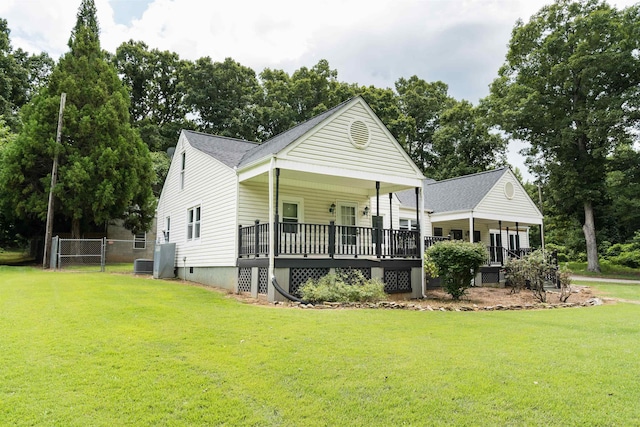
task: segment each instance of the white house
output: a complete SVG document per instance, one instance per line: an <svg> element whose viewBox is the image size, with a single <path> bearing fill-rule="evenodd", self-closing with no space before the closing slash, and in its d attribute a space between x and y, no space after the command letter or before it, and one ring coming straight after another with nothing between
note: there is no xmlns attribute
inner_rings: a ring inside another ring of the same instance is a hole
<svg viewBox="0 0 640 427"><path fill-rule="evenodd" d="M424 231L399 229L399 218L385 225L380 219L379 208L371 206L371 202L405 190L417 196L417 206L424 206L423 183L425 177L362 98L357 96L261 144L189 131L181 133L157 207L158 235L177 245L175 264L179 277L236 291L249 291L254 295L267 294L270 301L284 298L274 286L279 284L285 293L296 294L299 286L310 277L319 277L336 269L358 269L366 276L384 279L386 292L416 297L423 295L422 255L424 246ZM424 209L414 209L415 222L425 222ZM410 208L403 207L403 214L409 215Z"/></svg>
<svg viewBox="0 0 640 427"><path fill-rule="evenodd" d="M423 184L426 246L440 239L450 239L484 243L487 247L489 255L486 267L482 269L482 282L494 283L498 274L498 269L493 267L503 266L507 258L520 257L530 251L529 236L529 228L533 225L538 225L542 231L543 216L513 173L508 167L440 181L426 179ZM397 207L392 203L390 207L399 218L401 229L415 229L415 209L418 204L414 191L406 190L395 194L393 201L397 202Z"/></svg>

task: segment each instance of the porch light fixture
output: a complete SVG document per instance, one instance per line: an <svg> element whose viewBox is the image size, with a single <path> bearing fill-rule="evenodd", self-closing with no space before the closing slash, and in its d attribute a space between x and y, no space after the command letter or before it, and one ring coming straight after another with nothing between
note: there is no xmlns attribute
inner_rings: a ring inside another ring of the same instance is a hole
<svg viewBox="0 0 640 427"><path fill-rule="evenodd" d="M335 203L332 203L329 209L329 211L331 214L335 213L336 206Z"/></svg>
<svg viewBox="0 0 640 427"><path fill-rule="evenodd" d="M369 214L369 208L370 207L366 206L363 211L363 216L368 216Z"/></svg>

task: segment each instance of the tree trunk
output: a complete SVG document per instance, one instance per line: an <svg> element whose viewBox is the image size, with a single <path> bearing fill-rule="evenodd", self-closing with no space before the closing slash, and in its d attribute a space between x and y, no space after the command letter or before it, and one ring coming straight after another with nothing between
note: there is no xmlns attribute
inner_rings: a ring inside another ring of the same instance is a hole
<svg viewBox="0 0 640 427"><path fill-rule="evenodd" d="M587 271L596 272L600 272L600 267L598 258L597 245L592 203L587 201L584 204L585 221L583 227L583 232L585 237L587 253Z"/></svg>
<svg viewBox="0 0 640 427"><path fill-rule="evenodd" d="M74 218L72 219L72 223L71 238L74 239L81 239L80 220L75 218Z"/></svg>

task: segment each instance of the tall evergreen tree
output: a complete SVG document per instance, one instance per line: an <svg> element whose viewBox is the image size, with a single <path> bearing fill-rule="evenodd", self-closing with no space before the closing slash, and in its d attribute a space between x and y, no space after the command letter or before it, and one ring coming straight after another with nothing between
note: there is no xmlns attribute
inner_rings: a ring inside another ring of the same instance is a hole
<svg viewBox="0 0 640 427"><path fill-rule="evenodd" d="M100 47L98 25L94 0L83 0L68 44L70 49L55 67L48 86L23 109L24 128L16 140L5 148L4 161L0 186L18 218L40 225L46 217L52 159L55 151L59 151L60 164L56 189L56 215L62 216L71 227L72 237L80 237L83 231L92 225L102 225L111 219L123 218L127 226L135 232L148 229L153 218L154 202L151 187L153 172L148 149L131 126L129 118L129 99L127 91L117 75L115 67L106 60L106 56ZM67 94L61 147L55 143L58 109L60 96L63 92Z"/></svg>

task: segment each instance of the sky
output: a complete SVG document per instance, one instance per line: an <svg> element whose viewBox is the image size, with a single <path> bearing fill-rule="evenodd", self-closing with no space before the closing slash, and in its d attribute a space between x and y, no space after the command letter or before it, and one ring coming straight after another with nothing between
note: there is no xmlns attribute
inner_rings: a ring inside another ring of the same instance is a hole
<svg viewBox="0 0 640 427"><path fill-rule="evenodd" d="M301 67L312 67L321 59L328 60L330 67L337 70L339 81L392 89L397 80L415 75L426 81L442 81L449 85L449 94L459 100L465 99L475 104L489 93L489 86L504 61L512 29L518 19L526 21L550 0L318 0L313 1L293 0L95 0L101 32L101 48L111 52L128 40L143 41L151 48L176 52L182 59L193 60L207 56L218 62L229 57L259 73L265 68L281 69L291 73ZM55 60L68 51L67 45L81 0L1 0L0 17L8 21L12 46L34 53L46 52ZM523 143L511 142L507 160L522 171L525 180L534 181L518 152ZM615 0L608 2L619 9L635 4L635 0Z"/></svg>

